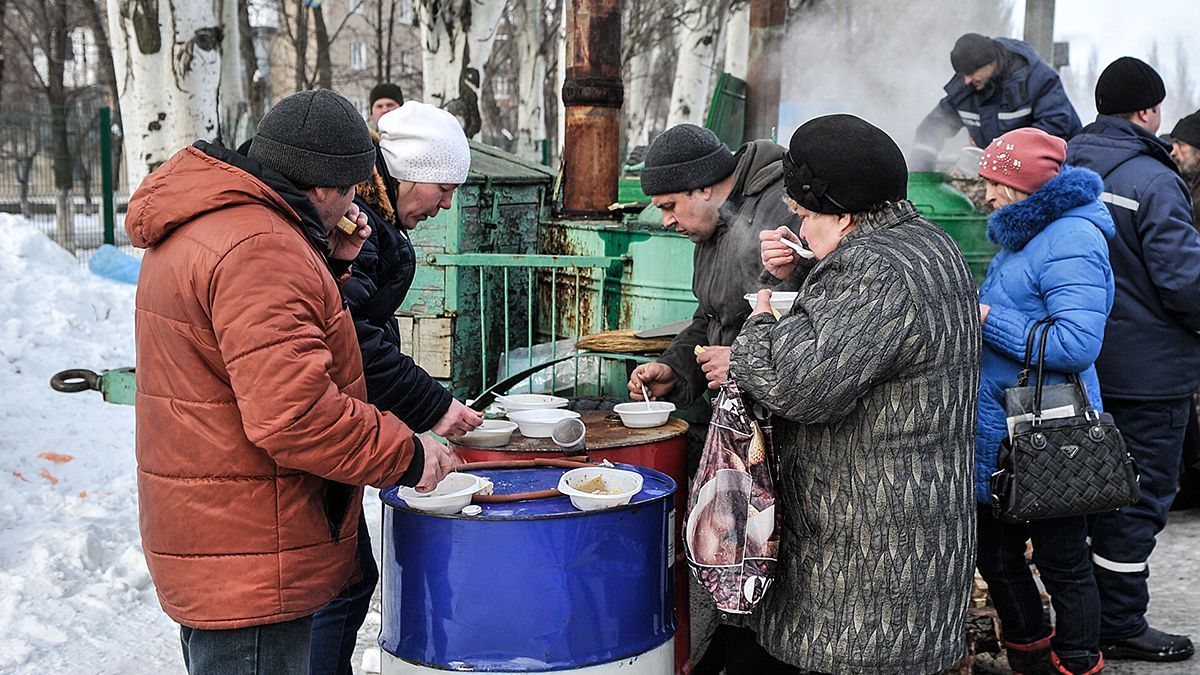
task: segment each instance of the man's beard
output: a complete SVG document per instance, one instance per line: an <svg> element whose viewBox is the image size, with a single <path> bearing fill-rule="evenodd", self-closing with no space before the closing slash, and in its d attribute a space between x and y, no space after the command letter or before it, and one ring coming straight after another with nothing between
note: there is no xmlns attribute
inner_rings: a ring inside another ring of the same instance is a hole
<svg viewBox="0 0 1200 675"><path fill-rule="evenodd" d="M1197 181L1200 177L1200 157L1186 164L1182 163L1179 166L1181 174L1189 183Z"/></svg>

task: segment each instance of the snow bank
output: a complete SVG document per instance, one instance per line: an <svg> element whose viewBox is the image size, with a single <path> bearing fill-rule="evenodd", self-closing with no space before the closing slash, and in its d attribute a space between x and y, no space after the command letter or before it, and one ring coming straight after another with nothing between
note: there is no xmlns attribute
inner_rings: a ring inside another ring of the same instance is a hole
<svg viewBox="0 0 1200 675"><path fill-rule="evenodd" d="M66 368L104 369L134 365L133 312L135 288L96 277L26 220L0 214L0 430L0 533L0 672L51 672L142 673L182 672L176 627L160 610L143 558L138 531L132 407L105 404L98 393L60 394L48 388L51 375Z"/></svg>

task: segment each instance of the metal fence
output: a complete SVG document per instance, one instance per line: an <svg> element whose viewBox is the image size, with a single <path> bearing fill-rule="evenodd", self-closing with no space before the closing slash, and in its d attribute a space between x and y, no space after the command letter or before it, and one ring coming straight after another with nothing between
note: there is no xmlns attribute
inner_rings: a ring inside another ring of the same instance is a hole
<svg viewBox="0 0 1200 675"><path fill-rule="evenodd" d="M64 147L56 147L52 109L8 105L0 107L0 212L22 215L83 262L103 243L111 243L129 251L133 251L124 232L123 223L128 197L119 163L119 152L113 148L114 133L109 109L87 101L79 101L63 109L66 126ZM65 168L61 175L56 170L61 167Z"/></svg>

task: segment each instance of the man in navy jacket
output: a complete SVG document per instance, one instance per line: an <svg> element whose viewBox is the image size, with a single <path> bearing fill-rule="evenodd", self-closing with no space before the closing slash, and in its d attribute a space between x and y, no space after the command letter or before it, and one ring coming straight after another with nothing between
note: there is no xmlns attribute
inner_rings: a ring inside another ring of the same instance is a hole
<svg viewBox="0 0 1200 675"><path fill-rule="evenodd" d="M1141 500L1132 506L1095 516L1090 529L1094 570L1101 597L1101 645L1105 658L1172 661L1188 659L1194 651L1189 637L1167 634L1149 626L1144 616L1149 600L1147 562L1167 516L1178 482L1182 445L1192 394L1200 385L1200 237L1194 226L1191 204L1175 162L1169 157L1170 146L1155 137L1161 121L1160 103L1166 96L1162 79L1147 63L1124 56L1108 66L1097 81L1096 93L1097 119L1070 142L1066 162L1097 171L1105 183L1101 200L1107 203L1118 232L1109 243L1116 293L1097 367L1106 411L1111 413L1141 471Z"/></svg>
<svg viewBox="0 0 1200 675"><path fill-rule="evenodd" d="M956 73L944 87L946 95L919 125L910 164L913 171L929 171L934 169L936 158L945 142L965 126L974 145L985 149L995 138L1014 129L1033 126L1068 141L1081 130L1081 122L1066 93L1056 72L1044 62L1030 45L1019 40L1004 38L991 39L983 35L968 33L959 38L951 53L951 61Z"/></svg>

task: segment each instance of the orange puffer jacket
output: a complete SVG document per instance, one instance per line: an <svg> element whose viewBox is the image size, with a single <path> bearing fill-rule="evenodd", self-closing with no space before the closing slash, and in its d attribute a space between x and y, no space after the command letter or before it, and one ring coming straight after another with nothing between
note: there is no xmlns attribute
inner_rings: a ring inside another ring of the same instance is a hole
<svg viewBox="0 0 1200 675"><path fill-rule="evenodd" d="M131 200L125 229L134 245L146 249L136 298L137 456L142 544L163 610L175 621L194 628L223 629L286 621L311 614L337 595L356 571L356 536L364 485L415 484L424 460L410 430L396 418L367 404L356 332L330 271L310 240L321 229L310 203L278 174L230 151L199 143L178 153L145 180Z"/></svg>

